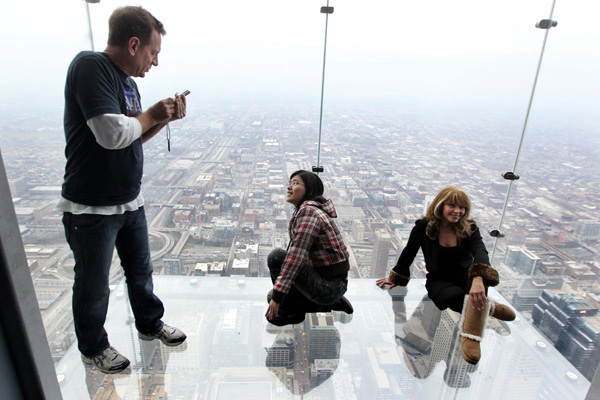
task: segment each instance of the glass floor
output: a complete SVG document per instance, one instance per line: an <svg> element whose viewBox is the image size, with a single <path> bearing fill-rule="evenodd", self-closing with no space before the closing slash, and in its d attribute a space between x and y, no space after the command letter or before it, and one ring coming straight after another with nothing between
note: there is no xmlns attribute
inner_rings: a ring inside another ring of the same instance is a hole
<svg viewBox="0 0 600 400"><path fill-rule="evenodd" d="M452 311L439 311L425 295L424 280L412 280L407 288L379 289L372 280L351 280L347 296L356 310L351 316L341 313L307 314L304 323L281 328L268 324L264 317L267 305L266 294L271 287L269 278L154 276L155 291L166 306L165 321L184 330L189 337L181 347L166 347L158 341L146 342L138 339L122 281L112 292L106 326L111 344L131 360L131 365L123 374L107 375L82 363L75 344L55 367L64 399L307 399L541 399L584 399L591 384L526 321L518 316L516 321L506 323L489 318L482 344L482 359L476 367L463 362L456 328L460 315ZM503 301L499 294L490 287L490 297Z"/></svg>

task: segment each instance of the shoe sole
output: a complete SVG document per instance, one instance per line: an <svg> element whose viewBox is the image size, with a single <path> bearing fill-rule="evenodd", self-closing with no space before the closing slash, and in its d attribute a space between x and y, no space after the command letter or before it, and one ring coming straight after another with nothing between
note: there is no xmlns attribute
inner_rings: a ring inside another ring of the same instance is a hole
<svg viewBox="0 0 600 400"><path fill-rule="evenodd" d="M476 365L481 360L479 359L470 358L462 354L463 359L468 363L472 365Z"/></svg>
<svg viewBox="0 0 600 400"><path fill-rule="evenodd" d="M147 336L142 334L138 334L138 338L142 340L147 341L159 340L165 345L171 347L177 346L182 344L187 338L185 334L181 339L177 339L181 341L173 342L175 341L169 342L167 342L163 339L152 336Z"/></svg>
<svg viewBox="0 0 600 400"><path fill-rule="evenodd" d="M130 364L130 363L128 360L126 364L124 367L120 367L119 369L111 370L106 370L99 368L98 368L102 373L109 374L114 374L122 372L128 368Z"/></svg>
<svg viewBox="0 0 600 400"><path fill-rule="evenodd" d="M103 373L108 374L113 374L121 372L125 370L130 365L130 361L128 360L123 364L118 369L112 370L106 370L96 366L97 369ZM81 357L82 361L85 365L91 366L95 366L95 363L91 360Z"/></svg>
<svg viewBox="0 0 600 400"><path fill-rule="evenodd" d="M500 315L493 315L491 316L501 321L503 321L510 322L515 320L516 318L516 314L514 313L508 313L502 314L498 313Z"/></svg>

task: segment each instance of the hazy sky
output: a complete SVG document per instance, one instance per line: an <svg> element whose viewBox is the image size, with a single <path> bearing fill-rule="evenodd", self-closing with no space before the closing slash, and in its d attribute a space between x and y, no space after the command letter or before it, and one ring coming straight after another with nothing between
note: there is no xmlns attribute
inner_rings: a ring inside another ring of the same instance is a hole
<svg viewBox="0 0 600 400"><path fill-rule="evenodd" d="M437 0L382 0L375 2L363 0L330 0L336 11L329 18L325 100L346 99L356 101L414 101L469 104L496 103L523 109L527 105L545 32L534 27L536 22L549 17L552 0L455 1ZM319 102L326 17L318 11L327 0L233 0L224 2L196 0L140 1L136 3L103 0L98 4L90 4L95 50L103 50L106 42L108 16L117 6L131 4L144 6L163 22L167 31L157 67L139 81L146 104L187 88L199 99L278 96L293 101L301 98ZM3 5L0 35L4 56L0 68L3 78L4 104L38 101L56 104L61 103L66 67L78 51L90 48L85 4L82 0L22 2L13 1ZM536 105L550 109L573 109L598 114L600 86L600 31L597 26L600 4L597 0L570 1L558 0L553 14L559 25L550 32L536 96Z"/></svg>

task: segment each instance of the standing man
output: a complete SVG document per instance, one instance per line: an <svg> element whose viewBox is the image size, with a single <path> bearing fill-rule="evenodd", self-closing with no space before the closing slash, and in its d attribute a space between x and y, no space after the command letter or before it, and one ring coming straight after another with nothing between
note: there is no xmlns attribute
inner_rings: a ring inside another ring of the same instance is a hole
<svg viewBox="0 0 600 400"><path fill-rule="evenodd" d="M129 297L139 338L143 340L160 339L166 346L177 346L187 338L183 332L162 322L164 310L163 304L153 293L152 270L147 225L141 188L143 169L143 154L142 145L160 131L168 122L183 118L186 110L186 96L178 95L162 100L142 112L138 88L132 77L143 78L152 66L157 66L162 37L166 33L163 24L142 7L123 7L115 10L109 20L109 35L107 49L103 52L84 51L78 54L70 64L66 79L64 125L66 140L66 164L61 196L57 209L63 213L63 222L66 238L75 257L75 276L73 290L73 309L75 329L82 358L86 364L95 364L103 373L117 373L127 368L131 362L109 344L107 333L104 328L109 298L109 273L115 246L126 278Z"/></svg>

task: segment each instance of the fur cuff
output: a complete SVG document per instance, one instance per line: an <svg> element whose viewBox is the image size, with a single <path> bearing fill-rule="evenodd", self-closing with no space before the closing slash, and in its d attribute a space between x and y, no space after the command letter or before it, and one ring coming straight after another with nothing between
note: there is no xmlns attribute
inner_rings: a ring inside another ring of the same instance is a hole
<svg viewBox="0 0 600 400"><path fill-rule="evenodd" d="M407 277L396 272L392 270L391 270L388 278L393 284L401 286L407 286L408 282L410 281L410 277Z"/></svg>
<svg viewBox="0 0 600 400"><path fill-rule="evenodd" d="M485 286L495 286L499 284L499 275L497 270L486 264L476 263L471 266L469 270L468 277L469 281L472 281L473 278L478 276L482 277Z"/></svg>

